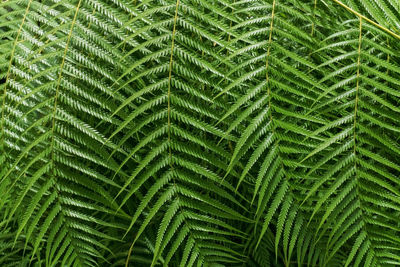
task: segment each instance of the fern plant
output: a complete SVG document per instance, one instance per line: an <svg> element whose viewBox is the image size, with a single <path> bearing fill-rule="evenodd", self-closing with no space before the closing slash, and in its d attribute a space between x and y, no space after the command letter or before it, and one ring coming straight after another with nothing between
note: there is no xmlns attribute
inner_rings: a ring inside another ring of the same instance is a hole
<svg viewBox="0 0 400 267"><path fill-rule="evenodd" d="M0 113L0 266L400 266L400 81L400 64L400 6L397 1L387 0L340 1L270 0L39 0L8 0L0 2Z"/></svg>

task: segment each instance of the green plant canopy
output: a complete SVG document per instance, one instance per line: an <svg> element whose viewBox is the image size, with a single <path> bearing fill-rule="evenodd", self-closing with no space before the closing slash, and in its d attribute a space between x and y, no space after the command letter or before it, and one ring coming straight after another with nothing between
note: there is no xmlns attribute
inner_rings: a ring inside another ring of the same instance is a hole
<svg viewBox="0 0 400 267"><path fill-rule="evenodd" d="M239 267L298 266L400 266L400 2L396 0L1 0L0 5L0 266L182 266Z"/></svg>

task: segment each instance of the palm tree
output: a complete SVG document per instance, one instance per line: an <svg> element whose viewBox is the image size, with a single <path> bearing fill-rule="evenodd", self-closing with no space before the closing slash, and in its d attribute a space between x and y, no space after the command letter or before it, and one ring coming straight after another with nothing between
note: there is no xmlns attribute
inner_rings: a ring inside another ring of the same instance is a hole
<svg viewBox="0 0 400 267"><path fill-rule="evenodd" d="M400 264L400 37L400 3L392 0L329 0L325 1L269 0L3 0L0 4L0 194L0 266L373 266L395 266Z"/></svg>

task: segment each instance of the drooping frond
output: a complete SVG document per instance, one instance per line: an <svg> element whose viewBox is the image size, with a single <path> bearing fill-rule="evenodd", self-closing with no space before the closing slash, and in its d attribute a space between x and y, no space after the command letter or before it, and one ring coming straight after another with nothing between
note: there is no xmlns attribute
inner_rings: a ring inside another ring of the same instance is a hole
<svg viewBox="0 0 400 267"><path fill-rule="evenodd" d="M2 87L2 158L3 164L1 180L3 193L13 198L2 198L0 206L10 206L4 220L9 221L16 217L18 222L13 239L17 242L23 235L26 239L23 248L32 247L28 260L41 262L51 265L59 263L70 265L95 265L96 257L101 258L100 248L107 249L101 240L113 240L118 242L119 238L106 234L111 229L121 227L114 218L127 219L128 215L121 212L115 214L116 206L108 188L115 190L121 187L106 176L116 170L116 161L108 159L108 147L114 147L111 143L104 147L106 137L96 128L94 117L102 118L109 111L105 100L109 91L102 77L108 76L112 79L110 71L102 67L100 61L117 64L115 59L94 42L87 38L85 32L90 32L90 23L84 14L91 8L81 1L69 3L26 1L22 3L10 1L2 4L2 15L11 21L8 26L10 33L14 38L10 52L3 56L9 61ZM24 8L24 13L13 13ZM91 87L93 92L84 89ZM100 57L93 57L96 52Z"/></svg>

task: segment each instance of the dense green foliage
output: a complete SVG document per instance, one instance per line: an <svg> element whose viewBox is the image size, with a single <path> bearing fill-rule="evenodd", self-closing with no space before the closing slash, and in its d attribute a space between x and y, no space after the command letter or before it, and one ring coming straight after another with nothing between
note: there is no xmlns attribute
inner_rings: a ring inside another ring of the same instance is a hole
<svg viewBox="0 0 400 267"><path fill-rule="evenodd" d="M271 266L400 266L400 3L393 0L153 0L2 0L0 5L0 266Z"/></svg>

